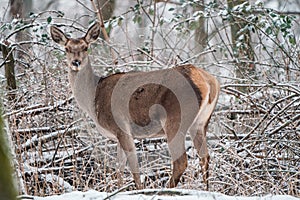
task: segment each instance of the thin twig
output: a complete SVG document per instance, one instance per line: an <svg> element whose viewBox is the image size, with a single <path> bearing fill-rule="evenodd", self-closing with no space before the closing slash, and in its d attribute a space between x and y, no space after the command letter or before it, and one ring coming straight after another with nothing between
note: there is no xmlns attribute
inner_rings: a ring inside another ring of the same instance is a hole
<svg viewBox="0 0 300 200"><path fill-rule="evenodd" d="M280 130L284 128L294 122L300 119L300 114L297 115L291 119L286 121L286 122L277 128L275 129L271 132L270 133L269 135L271 136L276 133Z"/></svg>
<svg viewBox="0 0 300 200"><path fill-rule="evenodd" d="M35 24L27 24L29 25L25 25L17 29L9 34L5 37L4 41L6 41L15 34L26 29L36 26Z"/></svg>
<svg viewBox="0 0 300 200"><path fill-rule="evenodd" d="M54 162L55 160L55 158L56 156L61 143L65 135L73 125L82 120L80 119L78 120L77 120L73 122L65 129L64 133L59 136L60 138L60 139L56 146L55 150L53 154L52 159L50 163L51 166Z"/></svg>
<svg viewBox="0 0 300 200"><path fill-rule="evenodd" d="M291 95L287 97L281 99L274 103L270 109L265 113L264 117L261 118L261 119L255 126L246 136L241 139L241 141L243 141L249 138L250 135L261 125L263 121L265 121L270 114L271 112L279 102L280 104L281 102L294 97L298 95L294 94L292 95ZM286 109L282 109L284 110L276 114L272 119L273 120L282 112ZM298 97L296 100L292 101L292 103L290 103L290 105L299 99ZM264 132L264 130L269 126L267 125L262 132Z"/></svg>

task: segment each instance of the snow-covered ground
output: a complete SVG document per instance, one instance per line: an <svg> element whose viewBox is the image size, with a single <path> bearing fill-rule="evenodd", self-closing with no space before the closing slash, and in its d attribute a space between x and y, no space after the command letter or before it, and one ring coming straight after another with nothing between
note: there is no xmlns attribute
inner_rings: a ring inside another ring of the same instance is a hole
<svg viewBox="0 0 300 200"><path fill-rule="evenodd" d="M192 190L172 189L164 189L156 190L150 189L152 190L145 190L125 192L121 192L116 194L112 193L99 192L92 190L85 192L80 192L76 191L57 196L41 197L33 197L34 200L102 200L106 199L117 200L169 200L173 199L188 200L299 200L299 198L294 197L286 195L268 195L260 197L252 197L230 196L224 195L220 193L209 192ZM20 199L28 199L28 197L24 197Z"/></svg>

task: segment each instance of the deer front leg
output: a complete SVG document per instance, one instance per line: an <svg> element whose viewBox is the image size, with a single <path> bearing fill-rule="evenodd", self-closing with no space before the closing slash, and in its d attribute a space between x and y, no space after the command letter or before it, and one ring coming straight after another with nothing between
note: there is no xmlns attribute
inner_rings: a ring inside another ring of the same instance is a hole
<svg viewBox="0 0 300 200"><path fill-rule="evenodd" d="M118 135L119 145L120 143L120 148L122 148L123 154L124 152L126 156L128 161L129 167L133 176L136 186L137 189L143 189L140 178L140 174L137 156L136 152L136 148L134 142L134 141L131 135L125 133L121 133L123 134Z"/></svg>
<svg viewBox="0 0 300 200"><path fill-rule="evenodd" d="M170 152L172 160L172 176L170 180L169 181L168 187L171 188L176 187L182 175L186 169L187 167L187 157L185 147L185 136L186 135L181 132L175 133L177 132L174 132L167 134L168 142L169 153ZM177 135L172 135L174 133Z"/></svg>
<svg viewBox="0 0 300 200"><path fill-rule="evenodd" d="M117 166L116 171L117 169L118 186L121 187L123 186L123 176L124 170L126 163L127 160L126 155L120 144L120 142L118 142L117 145Z"/></svg>
<svg viewBox="0 0 300 200"><path fill-rule="evenodd" d="M186 169L187 167L187 156L185 152L183 152L181 156L173 162L172 176L169 182L168 186L169 188L173 188L177 186L178 182L179 182L182 175Z"/></svg>

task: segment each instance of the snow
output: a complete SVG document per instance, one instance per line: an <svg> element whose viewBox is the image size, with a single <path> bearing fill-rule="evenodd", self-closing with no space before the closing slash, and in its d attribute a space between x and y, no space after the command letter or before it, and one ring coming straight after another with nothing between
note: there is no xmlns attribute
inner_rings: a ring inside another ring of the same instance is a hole
<svg viewBox="0 0 300 200"><path fill-rule="evenodd" d="M106 199L117 200L129 200L127 199L134 200L174 200L178 199L183 200L240 200L299 200L299 198L294 197L286 195L269 195L258 197L252 197L230 196L224 195L220 193L201 191L194 190L172 189L145 189L145 190L122 192L112 195L112 193L99 192L92 190L86 192L82 192L76 191L60 195L51 196L45 197L33 197L34 200L102 200Z"/></svg>

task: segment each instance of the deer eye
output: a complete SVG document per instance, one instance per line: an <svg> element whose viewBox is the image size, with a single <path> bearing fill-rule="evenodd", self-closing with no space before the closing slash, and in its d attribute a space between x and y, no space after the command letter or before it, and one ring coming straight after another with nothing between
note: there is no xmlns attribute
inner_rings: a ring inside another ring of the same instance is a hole
<svg viewBox="0 0 300 200"><path fill-rule="evenodd" d="M85 46L84 51L87 51L88 49L88 47L86 47Z"/></svg>

